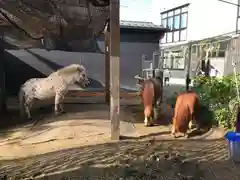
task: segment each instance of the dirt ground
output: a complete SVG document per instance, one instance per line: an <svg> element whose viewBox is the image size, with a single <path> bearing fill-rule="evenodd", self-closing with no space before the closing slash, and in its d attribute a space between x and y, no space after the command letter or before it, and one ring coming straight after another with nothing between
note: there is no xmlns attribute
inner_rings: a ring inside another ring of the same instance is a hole
<svg viewBox="0 0 240 180"><path fill-rule="evenodd" d="M214 129L204 134L187 139L174 139L169 135L170 129L169 121L172 112L171 108L166 106L162 109L164 114L168 114L160 119L156 127L144 128L142 116L139 110L139 106L131 106L127 105L121 106L121 134L124 138L119 142L113 142L109 140L110 131L109 112L108 107L103 104L96 104L92 105L82 104L75 105L66 105L66 110L68 113L58 117L52 115L52 108L43 108L35 113L35 118L39 120L37 124L33 126L34 122L24 122L17 119L17 115L12 113L8 125L19 123L21 124L14 127L9 127L4 124L0 124L5 128L0 131L0 177L7 179L33 179L64 180L104 179L111 180L139 179L194 180L203 180L240 179L240 167L228 159L226 141L222 139L224 131L220 129Z"/></svg>
<svg viewBox="0 0 240 180"><path fill-rule="evenodd" d="M173 140L161 140L150 138L151 139L133 140L126 140L119 142L106 143L67 149L26 158L15 159L14 161L1 161L0 171L3 175L6 174L13 179L43 179L53 180L74 179L78 180L97 179L121 180L128 179L166 179L183 180L187 179L198 180L223 180L228 179L235 180L239 179L240 175L239 166L228 160L226 144L224 140Z"/></svg>

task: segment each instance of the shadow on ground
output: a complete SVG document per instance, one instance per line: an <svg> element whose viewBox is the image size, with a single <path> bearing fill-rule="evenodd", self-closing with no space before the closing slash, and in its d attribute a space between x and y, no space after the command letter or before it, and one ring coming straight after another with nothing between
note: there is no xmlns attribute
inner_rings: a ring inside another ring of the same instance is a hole
<svg viewBox="0 0 240 180"><path fill-rule="evenodd" d="M199 129L195 129L189 133L189 137L192 137L201 136L209 132L214 124L213 119L214 119L213 112L212 112L206 107L202 105L201 104L197 118L197 125ZM162 103L160 108L156 109L155 113L158 113L157 118L156 120L155 118L155 126L171 126L172 123L173 111L174 106L170 104ZM142 105L130 105L132 106L128 106L123 110L130 113L131 113L133 118L132 117L132 122L136 123L137 124L142 124L144 120L144 116L143 107ZM160 132L161 136L163 134L170 134L170 131L166 132Z"/></svg>
<svg viewBox="0 0 240 180"><path fill-rule="evenodd" d="M110 180L123 179L182 179L203 180L238 179L240 176L239 166L238 166L228 159L225 141L221 140L213 141L194 140L184 141L178 140L172 141L168 141L153 139L144 139L146 140L123 141L115 143L110 143L83 147L59 151L22 159L18 159L13 161L1 161L0 171L3 177L6 174L9 180L10 178L19 180L25 178L32 178L48 180L79 179L79 180L90 179L106 179Z"/></svg>
<svg viewBox="0 0 240 180"><path fill-rule="evenodd" d="M36 108L32 110L33 119L31 120L30 120L26 118L21 118L19 114L19 110L15 108L9 109L8 108L8 112L5 116L1 117L0 125L0 135L2 139L5 135L11 135L7 133L1 133L2 132L11 132L14 128L16 132L16 130L21 128L28 127L30 131L40 131L44 129L48 129L48 124L54 122L58 121L77 120L81 121L82 119L86 120L97 119L101 120L104 119L104 120L109 119L109 107L105 104L84 104L80 103L82 104L65 104L64 108L65 106L66 113L58 116L54 115L53 106L54 105L47 105L43 106L40 108Z"/></svg>
<svg viewBox="0 0 240 180"><path fill-rule="evenodd" d="M132 122L137 123L143 124L144 120L144 109L142 105L141 104L139 105L130 105L125 107L124 110L126 112L127 112L131 113L133 117ZM171 123L172 113L172 109L169 110L171 111L165 112L167 111L163 111L160 109L156 110L162 114L160 114L158 115L154 122L157 125L170 125Z"/></svg>

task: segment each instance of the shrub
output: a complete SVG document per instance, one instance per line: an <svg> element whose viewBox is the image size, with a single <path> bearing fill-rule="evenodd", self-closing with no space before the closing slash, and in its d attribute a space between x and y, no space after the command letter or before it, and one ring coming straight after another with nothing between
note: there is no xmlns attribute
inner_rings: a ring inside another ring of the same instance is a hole
<svg viewBox="0 0 240 180"><path fill-rule="evenodd" d="M199 76L195 78L194 79L194 83L193 90L195 90L198 94L200 98L201 104L207 106L209 110L213 112L214 116L214 121L217 124L229 129L233 129L234 127L236 116L236 105L238 105L238 101L236 97L237 93L236 92L236 88L235 79L233 75L229 75L222 78L214 78ZM237 79L240 80L240 76L238 74Z"/></svg>
<svg viewBox="0 0 240 180"><path fill-rule="evenodd" d="M202 76L198 76L193 79L193 85L192 90L194 90L199 96L201 109L205 109L201 112L200 111L201 120L206 121L211 121L212 124L220 125L228 129L233 129L235 124L236 116L236 108L239 103L237 97L235 79L233 75L228 75L230 76L225 76L221 78L214 78ZM167 103L174 106L176 101L176 93L173 96L167 99ZM237 75L238 81L240 85L240 75ZM185 90L180 90L183 91Z"/></svg>

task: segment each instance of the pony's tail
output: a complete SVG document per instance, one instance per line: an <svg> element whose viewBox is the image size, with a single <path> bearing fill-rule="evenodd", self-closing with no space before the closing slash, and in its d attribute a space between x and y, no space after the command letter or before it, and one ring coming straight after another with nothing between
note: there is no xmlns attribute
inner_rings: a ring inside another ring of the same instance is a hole
<svg viewBox="0 0 240 180"><path fill-rule="evenodd" d="M19 96L19 102L20 116L23 117L25 116L25 106L24 108L25 100L25 93L22 87L20 87Z"/></svg>

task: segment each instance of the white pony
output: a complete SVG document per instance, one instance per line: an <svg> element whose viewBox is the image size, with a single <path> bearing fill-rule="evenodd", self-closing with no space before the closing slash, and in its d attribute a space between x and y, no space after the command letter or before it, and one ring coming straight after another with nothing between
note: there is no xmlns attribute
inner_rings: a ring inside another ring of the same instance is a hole
<svg viewBox="0 0 240 180"><path fill-rule="evenodd" d="M89 84L89 80L88 80L86 68L82 65L76 64L72 64L70 65L60 69L55 72L51 73L48 77L44 78L33 78L26 81L20 88L19 96L20 110L20 115L23 116L27 113L27 117L31 120L31 115L30 110L35 99L36 100L43 100L53 98L55 95L55 103L54 110L56 115L58 115L63 112L64 112L62 103L61 103L64 98L64 96L68 91L68 89L69 85L77 83L78 84L84 87Z"/></svg>

